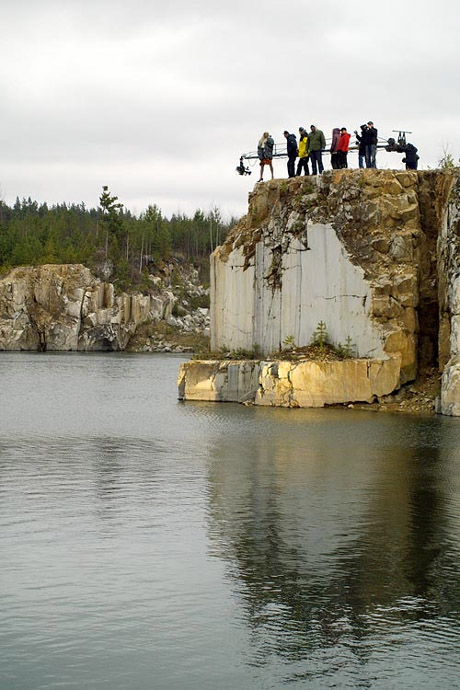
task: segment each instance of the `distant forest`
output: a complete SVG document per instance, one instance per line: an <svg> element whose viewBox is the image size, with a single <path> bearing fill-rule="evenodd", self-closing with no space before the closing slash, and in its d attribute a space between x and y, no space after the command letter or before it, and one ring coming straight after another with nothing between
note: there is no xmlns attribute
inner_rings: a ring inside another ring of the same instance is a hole
<svg viewBox="0 0 460 690"><path fill-rule="evenodd" d="M225 238L229 230L236 222L235 217L225 223L217 206L206 213L198 209L191 218L184 214L172 215L170 219L163 217L161 210L155 205L151 205L137 217L123 206L107 187L103 187L98 208L89 209L83 204L59 204L51 206L28 199L17 200L12 208L0 200L0 274L17 265L38 265L48 263L81 263L96 271L103 265L111 267L112 278L124 289L134 286L148 285L147 270L156 264L175 258L192 263L202 270L206 282L209 255Z"/></svg>

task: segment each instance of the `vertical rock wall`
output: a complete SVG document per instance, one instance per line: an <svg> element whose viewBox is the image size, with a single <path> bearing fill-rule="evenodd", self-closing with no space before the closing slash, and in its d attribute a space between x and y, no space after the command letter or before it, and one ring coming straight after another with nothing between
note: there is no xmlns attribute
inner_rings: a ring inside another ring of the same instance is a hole
<svg viewBox="0 0 460 690"><path fill-rule="evenodd" d="M113 284L101 282L83 265L45 265L37 267L21 267L13 269L0 282L0 350L44 350L63 351L78 350L91 351L124 349L130 337L135 331L138 324L148 318L159 317L160 306L148 295L122 293L116 297Z"/></svg>
<svg viewBox="0 0 460 690"><path fill-rule="evenodd" d="M416 354L419 257L423 238L417 196L418 173L367 170L363 171L344 170L327 173L320 177L277 180L258 185L250 196L249 213L239 224L223 246L216 249L211 260L211 348L250 349L256 344L262 354L267 355L281 348L285 339L292 336L298 346L308 345L319 322L325 322L332 341L344 343L350 337L360 357L384 357L392 353L402 356L402 381L413 379L416 374L417 359Z"/></svg>
<svg viewBox="0 0 460 690"><path fill-rule="evenodd" d="M445 414L460 415L460 171L411 171L343 170L328 172L322 176L270 181L256 186L249 199L249 211L211 258L211 343L213 349L250 350L256 346L265 357L278 351L286 338L293 339L298 347L308 345L319 322L325 322L332 341L342 343L349 337L355 345L357 357L384 359L395 356L401 363L400 382L414 380L418 370L438 366L443 375L439 410Z"/></svg>
<svg viewBox="0 0 460 690"><path fill-rule="evenodd" d="M439 274L439 354L440 364L443 371L439 411L447 415L460 416L460 175L451 173L451 184L446 190L446 206L444 210L442 227L438 240Z"/></svg>

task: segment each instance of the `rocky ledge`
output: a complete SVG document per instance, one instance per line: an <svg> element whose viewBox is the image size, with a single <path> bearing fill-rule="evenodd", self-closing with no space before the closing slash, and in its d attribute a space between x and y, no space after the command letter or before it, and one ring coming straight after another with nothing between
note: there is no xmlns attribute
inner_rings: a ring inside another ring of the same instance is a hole
<svg viewBox="0 0 460 690"><path fill-rule="evenodd" d="M280 360L274 361L206 361L194 360L181 365L178 382L180 399L231 402L243 402L252 401L255 405L285 407L321 407L353 401L373 402L375 399L392 393L398 385L400 372L400 356L392 356L385 360L352 359L337 361L314 361L292 362Z"/></svg>

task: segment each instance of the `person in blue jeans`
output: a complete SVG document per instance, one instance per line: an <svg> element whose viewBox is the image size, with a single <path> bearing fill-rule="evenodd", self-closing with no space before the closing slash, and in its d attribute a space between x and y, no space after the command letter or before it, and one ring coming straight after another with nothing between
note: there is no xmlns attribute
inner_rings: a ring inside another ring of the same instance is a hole
<svg viewBox="0 0 460 690"><path fill-rule="evenodd" d="M366 167L369 168L376 168L376 158L378 135L377 137L378 131L374 126L374 124L371 120L367 124L367 129L364 135L366 147L365 149Z"/></svg>
<svg viewBox="0 0 460 690"><path fill-rule="evenodd" d="M358 134L357 130L354 131L359 148L358 152L359 168L364 168L365 166L366 145L365 140L365 133L367 130L367 124L360 125L361 133L362 134Z"/></svg>

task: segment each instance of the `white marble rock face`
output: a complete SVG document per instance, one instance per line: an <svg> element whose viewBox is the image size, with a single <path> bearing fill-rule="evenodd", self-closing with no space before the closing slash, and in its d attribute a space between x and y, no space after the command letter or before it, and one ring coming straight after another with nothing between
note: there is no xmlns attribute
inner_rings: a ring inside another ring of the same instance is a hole
<svg viewBox="0 0 460 690"><path fill-rule="evenodd" d="M420 322L426 327L427 317L422 311L437 303L439 310L439 366L443 372L441 395L437 408L445 414L460 415L460 176L458 171L333 171L314 179L275 180L256 186L249 199L248 215L243 218L223 245L215 250L211 258L211 350L259 352L261 357L271 361L289 340L299 347L308 346L320 322L325 323L331 341L335 344L351 341L357 357L384 362L399 357L400 371L395 387L415 379L420 362L419 346L431 341L430 352L436 351L436 329L420 332ZM275 399L285 384L269 382L259 401ZM292 404L292 390L287 395Z"/></svg>

